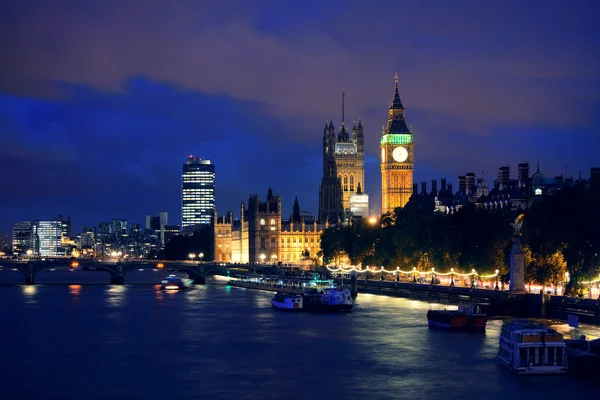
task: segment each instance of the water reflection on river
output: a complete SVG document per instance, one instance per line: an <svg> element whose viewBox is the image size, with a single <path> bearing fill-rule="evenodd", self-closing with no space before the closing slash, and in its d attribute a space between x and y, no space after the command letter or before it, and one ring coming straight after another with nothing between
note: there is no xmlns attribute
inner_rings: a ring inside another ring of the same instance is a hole
<svg viewBox="0 0 600 400"><path fill-rule="evenodd" d="M159 290L155 285L159 277L151 272L130 277L148 284L119 286L86 284L25 286L17 285L0 285L1 312L0 349L2 355L0 399L136 399L283 398L357 398L465 399L469 397L491 399L576 397L597 392L598 387L566 377L518 377L501 367L495 359L502 320L491 320L484 334L452 333L427 328L425 313L432 305L419 301L370 295L360 295L353 313L345 315L282 314L269 308L270 293L210 285L183 292ZM566 334L600 336L599 328L586 326L574 331L563 324L556 327ZM106 274L88 273L96 277L108 278Z"/></svg>

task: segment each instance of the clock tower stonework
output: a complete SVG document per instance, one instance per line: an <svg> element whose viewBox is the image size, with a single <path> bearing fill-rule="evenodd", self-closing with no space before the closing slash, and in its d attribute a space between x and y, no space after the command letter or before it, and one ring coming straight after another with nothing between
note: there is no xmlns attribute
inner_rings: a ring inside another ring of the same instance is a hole
<svg viewBox="0 0 600 400"><path fill-rule="evenodd" d="M405 110L400 98L398 88L398 74L395 78L395 90L393 99L390 106L387 125L383 129L380 141L380 161L382 177L382 213L393 212L395 208L405 206L412 194L414 162L414 146L412 133L405 120Z"/></svg>

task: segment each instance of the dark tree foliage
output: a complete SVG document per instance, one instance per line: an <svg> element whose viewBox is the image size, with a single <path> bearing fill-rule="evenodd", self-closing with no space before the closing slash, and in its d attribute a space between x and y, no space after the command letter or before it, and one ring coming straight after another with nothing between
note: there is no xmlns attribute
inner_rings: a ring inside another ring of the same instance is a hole
<svg viewBox="0 0 600 400"><path fill-rule="evenodd" d="M507 280L509 275L509 259L513 238L513 223L519 212L509 210L489 211L476 209L473 205L469 205L450 215L435 213L432 196L409 201L405 208L396 210L392 213L383 214L376 224L365 222L346 227L331 227L323 233L321 245L325 263L334 262L345 254L354 265L371 266L398 267L406 270L415 267L420 270L428 270L433 267L440 271L447 271L452 267L458 272L469 272L475 268L479 274L493 274L497 268L503 280ZM573 294L581 293L581 282L598 279L600 270L600 181L589 184L579 184L568 186L532 205L526 215L523 226L523 241L526 253L526 281L533 283L556 286L565 282L565 272L569 272L570 280L566 290Z"/></svg>
<svg viewBox="0 0 600 400"><path fill-rule="evenodd" d="M600 211L597 207L600 203L600 182L595 181L591 185L581 184L569 186L545 198L540 202L533 205L527 215L523 227L525 239L531 249L533 259L541 260L542 265L537 265L537 269L542 269L539 274L557 275L556 270L561 261L556 259L556 251L562 253L570 279L566 289L569 294L578 294L581 290L580 282L597 279L600 271ZM542 271L550 266L551 271ZM553 276L554 280L559 280L557 276Z"/></svg>
<svg viewBox="0 0 600 400"><path fill-rule="evenodd" d="M475 267L479 273L492 273L496 268L506 272L508 260L506 251L510 248L512 229L510 225L517 213L503 212L493 213L477 210L472 206L465 207L455 214L449 215L434 213L434 205L432 196L410 201L406 207L383 215L375 226L366 222L348 227L333 227L324 232L321 243L323 256L327 256L326 262L332 262L337 256L346 255L354 265L396 267L406 270L415 267L419 270L428 270L434 267L439 270L448 270L454 267L457 271L469 271Z"/></svg>

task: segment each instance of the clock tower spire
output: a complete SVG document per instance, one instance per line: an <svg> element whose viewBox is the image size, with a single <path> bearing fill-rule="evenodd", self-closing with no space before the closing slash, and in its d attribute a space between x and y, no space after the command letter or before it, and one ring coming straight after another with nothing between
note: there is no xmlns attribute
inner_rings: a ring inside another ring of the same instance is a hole
<svg viewBox="0 0 600 400"><path fill-rule="evenodd" d="M414 148L412 132L405 122L405 110L399 95L398 84L398 75L396 72L394 95L389 109L387 126L383 128L380 141L382 184L382 213L391 212L398 207L404 207L410 198L412 191L414 163Z"/></svg>

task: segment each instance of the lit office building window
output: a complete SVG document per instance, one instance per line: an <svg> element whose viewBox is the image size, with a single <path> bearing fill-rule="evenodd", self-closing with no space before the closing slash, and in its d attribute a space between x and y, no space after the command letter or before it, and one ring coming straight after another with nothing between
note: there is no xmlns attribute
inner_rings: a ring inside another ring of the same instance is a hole
<svg viewBox="0 0 600 400"><path fill-rule="evenodd" d="M37 221L37 230L39 251L39 255L43 257L47 257L64 256L64 251L62 247L62 221L58 220L53 220L49 221Z"/></svg>
<svg viewBox="0 0 600 400"><path fill-rule="evenodd" d="M208 160L204 160L190 155L183 166L182 183L182 228L184 231L188 227L204 224L210 224L213 220L215 208L215 166Z"/></svg>

